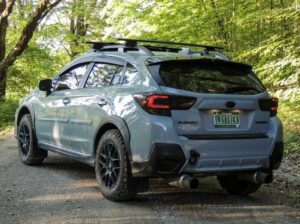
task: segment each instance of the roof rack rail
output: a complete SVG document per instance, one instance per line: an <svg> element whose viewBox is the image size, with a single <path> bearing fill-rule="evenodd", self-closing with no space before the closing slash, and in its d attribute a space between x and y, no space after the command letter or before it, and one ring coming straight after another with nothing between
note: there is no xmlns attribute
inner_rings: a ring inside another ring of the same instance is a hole
<svg viewBox="0 0 300 224"><path fill-rule="evenodd" d="M93 46L92 48L96 50L99 50L106 46L119 45L119 43L111 42L102 42L92 41L88 41L84 43L89 44L93 45Z"/></svg>
<svg viewBox="0 0 300 224"><path fill-rule="evenodd" d="M153 56L154 55L151 51L151 50L143 46L137 46L139 45L132 46L124 45L120 43L110 42L104 42L88 41L87 44L92 44L93 46L92 48L97 51L111 51L126 52L132 50L136 50L147 55Z"/></svg>
<svg viewBox="0 0 300 224"><path fill-rule="evenodd" d="M223 49L222 47L214 46L205 45L193 44L178 42L163 41L155 40L136 39L121 38L117 38L117 40L121 41L125 41L125 45L128 46L136 46L138 42L151 43L163 44L172 45L187 46L200 47L204 48L209 51L214 51L217 49Z"/></svg>
<svg viewBox="0 0 300 224"><path fill-rule="evenodd" d="M150 56L154 56L154 52L164 52L177 53L187 55L206 55L211 54L218 58L225 60L229 60L228 57L219 52L217 49L223 49L222 47L203 45L184 43L164 41L153 40L137 39L117 38L118 41L123 41L126 43L109 42L105 42L89 41L85 43L89 44L93 44L93 51L127 52L130 51L137 51L142 54ZM200 51L193 51L189 48L185 48L175 47L149 45L145 44L141 45L137 43L141 43L139 42L150 43L170 45L185 46L187 47L191 46L205 48Z"/></svg>

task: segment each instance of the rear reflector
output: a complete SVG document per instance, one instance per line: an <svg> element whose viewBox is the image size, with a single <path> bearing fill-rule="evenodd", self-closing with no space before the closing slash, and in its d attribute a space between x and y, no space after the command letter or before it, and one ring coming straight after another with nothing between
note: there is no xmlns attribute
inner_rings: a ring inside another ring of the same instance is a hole
<svg viewBox="0 0 300 224"><path fill-rule="evenodd" d="M270 116L272 117L277 115L278 105L279 99L277 98L269 98L265 99L260 99L259 102L260 109L263 111L270 111Z"/></svg>
<svg viewBox="0 0 300 224"><path fill-rule="evenodd" d="M137 95L133 95L135 99L141 107L146 111L151 114L166 116L171 116L171 110L186 110L192 107L196 101L196 98L192 97L181 96L171 95L155 95L157 94L151 95Z"/></svg>

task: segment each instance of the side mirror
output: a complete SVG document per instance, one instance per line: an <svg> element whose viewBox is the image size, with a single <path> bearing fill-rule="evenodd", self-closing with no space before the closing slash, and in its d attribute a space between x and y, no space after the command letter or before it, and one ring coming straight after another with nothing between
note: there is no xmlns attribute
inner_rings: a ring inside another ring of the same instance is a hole
<svg viewBox="0 0 300 224"><path fill-rule="evenodd" d="M40 80L39 85L39 90L43 91L47 91L45 92L50 93L52 86L52 80L50 79L43 79L45 80Z"/></svg>

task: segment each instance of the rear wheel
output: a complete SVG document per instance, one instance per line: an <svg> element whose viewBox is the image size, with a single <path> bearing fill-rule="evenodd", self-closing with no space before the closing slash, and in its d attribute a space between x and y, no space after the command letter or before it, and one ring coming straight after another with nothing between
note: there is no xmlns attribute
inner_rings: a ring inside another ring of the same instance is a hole
<svg viewBox="0 0 300 224"><path fill-rule="evenodd" d="M131 176L130 167L129 163L125 149L125 144L123 139L120 133L117 129L112 129L104 133L100 140L97 148L95 164L95 171L97 180L101 191L104 196L109 199L113 201L121 201L128 200L136 194L136 191L132 190L133 180Z"/></svg>
<svg viewBox="0 0 300 224"><path fill-rule="evenodd" d="M21 160L24 164L31 165L38 165L42 163L43 161L47 156L47 151L38 148L37 146L37 142L35 137L34 132L31 116L29 114L25 114L21 119L21 120L18 127L18 145L19 155Z"/></svg>
<svg viewBox="0 0 300 224"><path fill-rule="evenodd" d="M255 192L260 188L261 184L258 184L250 182L244 180L240 180L235 176L218 176L217 178L221 187L229 193L229 194L234 195L243 195L243 196L251 194Z"/></svg>

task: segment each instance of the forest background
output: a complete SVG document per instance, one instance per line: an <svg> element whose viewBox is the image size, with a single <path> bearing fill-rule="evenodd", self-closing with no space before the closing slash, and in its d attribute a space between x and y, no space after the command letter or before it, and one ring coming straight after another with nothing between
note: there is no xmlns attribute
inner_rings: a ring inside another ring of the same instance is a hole
<svg viewBox="0 0 300 224"><path fill-rule="evenodd" d="M300 152L300 20L300 0L189 0L51 0L0 0L0 136L10 132L13 125L14 113L20 99L26 95L37 86L39 80L52 77L68 62L87 51L91 48L84 42L92 40L113 41L115 37L123 37L162 40L200 44L210 44L224 47L223 53L229 56L231 60L251 64L255 71L272 95L280 98L279 115L284 125L285 152L290 153Z"/></svg>

